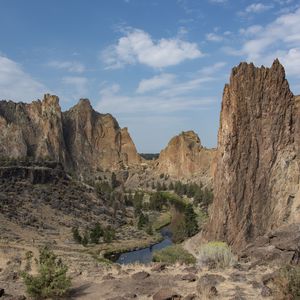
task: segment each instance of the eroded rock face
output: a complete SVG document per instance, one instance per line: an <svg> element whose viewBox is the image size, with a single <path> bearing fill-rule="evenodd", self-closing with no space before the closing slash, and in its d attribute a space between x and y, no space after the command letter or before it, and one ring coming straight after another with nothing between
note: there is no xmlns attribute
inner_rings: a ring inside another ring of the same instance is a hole
<svg viewBox="0 0 300 300"><path fill-rule="evenodd" d="M212 161L215 154L215 150L211 149L207 149L202 146L200 140L198 136L195 132L191 131L187 131L180 134L172 138L165 149L161 151L159 156L157 168L159 172L167 174L178 179L183 178L190 178L193 176L201 176L210 178L212 177L211 170Z"/></svg>
<svg viewBox="0 0 300 300"><path fill-rule="evenodd" d="M78 104L67 111L62 113L59 105L58 97L46 94L42 101L38 100L29 104L0 101L0 157L19 158L30 157L36 160L48 158L61 162L65 166L67 170L72 170L80 174L89 173L99 170L118 170L132 164L139 162L140 158L127 130L121 130L116 120L109 114L101 114L93 110L93 109L88 99L81 99Z"/></svg>
<svg viewBox="0 0 300 300"><path fill-rule="evenodd" d="M207 227L206 236L210 239L224 239L238 249L244 246L258 236L262 235L272 228L276 228L281 225L300 221L299 207L300 199L298 191L299 185L299 119L298 104L289 88L284 69L277 59L270 68L257 68L252 64L242 63L233 69L229 84L225 85L223 96L220 126L218 136L218 150L216 160L216 169L214 179L214 202L210 211L210 221Z"/></svg>
<svg viewBox="0 0 300 300"><path fill-rule="evenodd" d="M6 157L17 158L29 156L37 159L50 157L61 162L65 162L66 158L66 154L62 128L62 115L58 101L58 97L46 94L43 101L35 101L30 104L9 102L5 101L0 101L0 155Z"/></svg>

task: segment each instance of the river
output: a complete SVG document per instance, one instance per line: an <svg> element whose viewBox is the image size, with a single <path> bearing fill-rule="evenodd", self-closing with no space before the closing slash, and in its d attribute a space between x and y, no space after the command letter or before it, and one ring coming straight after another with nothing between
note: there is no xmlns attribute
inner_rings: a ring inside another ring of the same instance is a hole
<svg viewBox="0 0 300 300"><path fill-rule="evenodd" d="M153 257L153 252L156 250L160 250L164 248L173 244L172 239L171 241L172 234L168 227L163 227L160 232L164 239L160 242L149 247L137 250L127 252L120 254L118 258L114 261L117 263L121 264L140 263L145 264L151 262Z"/></svg>

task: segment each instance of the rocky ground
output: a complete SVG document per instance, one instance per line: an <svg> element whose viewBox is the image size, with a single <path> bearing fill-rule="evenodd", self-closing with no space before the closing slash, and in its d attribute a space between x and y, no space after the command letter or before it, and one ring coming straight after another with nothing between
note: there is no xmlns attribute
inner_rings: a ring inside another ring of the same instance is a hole
<svg viewBox="0 0 300 300"><path fill-rule="evenodd" d="M67 255L72 256L73 262L68 261L70 273L72 280L72 288L66 299L77 299L102 300L151 299L155 300L180 299L241 299L275 299L272 294L272 290L267 287L267 283L273 271L268 267L251 263L242 263L226 270L211 270L197 266L153 264L143 265L117 265L105 266L87 257L83 254L73 252ZM23 299L18 297L25 294L24 286L17 272L24 267L21 257L17 255L16 247L12 253L12 248L7 248L6 255L1 256L0 288L4 288L6 296L2 299Z"/></svg>

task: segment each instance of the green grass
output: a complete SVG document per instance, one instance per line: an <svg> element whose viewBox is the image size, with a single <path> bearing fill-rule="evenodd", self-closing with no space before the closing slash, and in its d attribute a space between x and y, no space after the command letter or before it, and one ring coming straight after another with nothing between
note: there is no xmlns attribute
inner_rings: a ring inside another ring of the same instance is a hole
<svg viewBox="0 0 300 300"><path fill-rule="evenodd" d="M157 251L154 252L153 257L153 261L157 262L161 262L173 264L177 262L181 263L190 264L195 264L196 262L196 258L182 247L181 245L172 245L161 250Z"/></svg>
<svg viewBox="0 0 300 300"><path fill-rule="evenodd" d="M158 230L162 228L163 227L168 226L166 225L170 224L172 216L170 211L169 211L161 213L155 220L154 220L152 225L154 230Z"/></svg>

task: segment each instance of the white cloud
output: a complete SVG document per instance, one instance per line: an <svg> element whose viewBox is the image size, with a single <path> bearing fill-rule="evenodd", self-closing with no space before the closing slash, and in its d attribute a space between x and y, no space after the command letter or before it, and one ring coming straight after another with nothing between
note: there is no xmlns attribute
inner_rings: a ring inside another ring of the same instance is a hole
<svg viewBox="0 0 300 300"><path fill-rule="evenodd" d="M67 76L62 79L63 84L69 88L67 89L71 88L72 92L67 92L66 94L70 95L69 97L79 98L86 97L86 96L88 92L87 85L88 87L88 80L86 77L76 76Z"/></svg>
<svg viewBox="0 0 300 300"><path fill-rule="evenodd" d="M164 74L157 75L149 79L145 79L141 80L139 84L137 89L137 93L143 93L151 91L160 89L164 87L168 86L173 83L174 80L176 76L174 74L162 73Z"/></svg>
<svg viewBox="0 0 300 300"><path fill-rule="evenodd" d="M0 99L9 99L19 101L31 102L34 99L36 99L45 93L50 91L41 83L33 78L27 73L22 69L21 65L6 57L0 55Z"/></svg>
<svg viewBox="0 0 300 300"><path fill-rule="evenodd" d="M215 74L217 72L227 65L227 63L225 62L218 62L210 66L202 68L199 72L200 74L208 76Z"/></svg>
<svg viewBox="0 0 300 300"><path fill-rule="evenodd" d="M178 37L166 39L166 38L159 39L158 41L153 40L151 36L143 30L135 29L131 29L126 32L125 36L121 37L118 41L116 45L109 46L108 48L103 51L101 56L103 61L106 65L106 69L112 69L119 68L127 64L135 64L139 63L155 68L161 68L176 65L186 60L195 59L200 57L203 55L196 43L191 43L183 40Z"/></svg>
<svg viewBox="0 0 300 300"><path fill-rule="evenodd" d="M215 33L208 33L207 35L206 33L206 38L208 41L219 42L223 40L223 37Z"/></svg>
<svg viewBox="0 0 300 300"><path fill-rule="evenodd" d="M262 3L254 3L246 7L245 12L248 13L259 13L264 12L272 8L274 6L270 5L266 5Z"/></svg>
<svg viewBox="0 0 300 300"><path fill-rule="evenodd" d="M209 2L214 3L222 3L220 4L225 3L228 1L226 0L209 0Z"/></svg>
<svg viewBox="0 0 300 300"><path fill-rule="evenodd" d="M60 69L65 70L69 72L79 73L83 73L86 69L84 65L82 63L74 61L60 61L54 60L52 61L51 61L47 64L48 66L56 69Z"/></svg>
<svg viewBox="0 0 300 300"><path fill-rule="evenodd" d="M262 32L263 27L260 25L255 25L251 26L245 29L243 28L239 30L240 34L247 36L255 35L256 34L260 32L261 30Z"/></svg>
<svg viewBox="0 0 300 300"><path fill-rule="evenodd" d="M228 47L223 49L227 54L245 57L247 61L251 61L258 65L262 64L265 65L270 65L275 58L279 58L285 67L287 74L293 76L300 77L300 8L298 8L290 13L284 14L278 17L272 22L263 27L259 25L251 26L245 29L240 29L240 34L247 38L243 43L241 49L235 49Z"/></svg>

